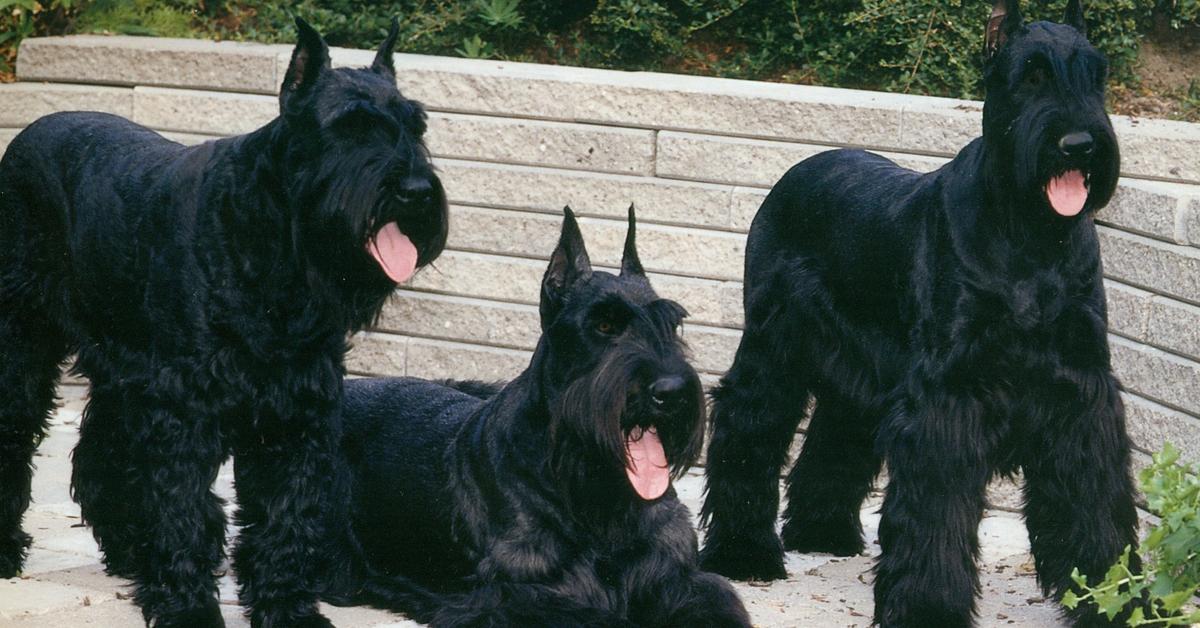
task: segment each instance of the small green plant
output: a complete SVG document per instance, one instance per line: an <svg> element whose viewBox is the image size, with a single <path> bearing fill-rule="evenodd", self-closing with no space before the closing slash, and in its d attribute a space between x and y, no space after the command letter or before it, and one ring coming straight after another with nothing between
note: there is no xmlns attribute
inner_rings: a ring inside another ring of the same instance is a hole
<svg viewBox="0 0 1200 628"><path fill-rule="evenodd" d="M479 17L487 24L494 27L515 28L522 24L523 18L518 9L521 0L476 0Z"/></svg>
<svg viewBox="0 0 1200 628"><path fill-rule="evenodd" d="M461 55L466 58L485 59L495 56L495 48L489 43L481 39L477 34L469 38L464 38L462 42L462 47L455 50Z"/></svg>
<svg viewBox="0 0 1200 628"><path fill-rule="evenodd" d="M1148 611L1140 606L1133 609L1127 621L1128 626L1185 626L1200 622L1200 612L1194 600L1200 590L1200 466L1179 463L1179 451L1167 442L1161 452L1154 455L1152 465L1140 473L1141 486L1149 508L1161 520L1141 543L1137 551L1145 560L1142 573L1134 574L1129 567L1131 548L1127 547L1115 565L1110 568L1103 581L1090 587L1086 578L1075 569L1071 576L1081 593L1067 592L1062 603L1072 610L1087 600L1095 604L1099 612L1112 619L1136 600L1144 597L1149 600Z"/></svg>

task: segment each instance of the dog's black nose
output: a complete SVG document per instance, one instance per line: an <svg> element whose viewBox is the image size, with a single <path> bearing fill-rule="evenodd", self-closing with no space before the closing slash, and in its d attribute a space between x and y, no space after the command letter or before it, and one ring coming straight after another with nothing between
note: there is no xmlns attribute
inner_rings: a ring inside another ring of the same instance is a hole
<svg viewBox="0 0 1200 628"><path fill-rule="evenodd" d="M676 406L683 400L687 387L687 382L684 377L672 375L660 378L650 385L649 390L653 403L657 408L666 409Z"/></svg>
<svg viewBox="0 0 1200 628"><path fill-rule="evenodd" d="M431 198L433 190L432 178L425 176L414 176L405 177L400 187L399 195L405 202L424 202Z"/></svg>
<svg viewBox="0 0 1200 628"><path fill-rule="evenodd" d="M1060 139L1059 144L1060 151L1065 155L1070 156L1078 156L1090 154L1094 148L1094 140L1091 134L1085 131L1080 131L1067 134Z"/></svg>

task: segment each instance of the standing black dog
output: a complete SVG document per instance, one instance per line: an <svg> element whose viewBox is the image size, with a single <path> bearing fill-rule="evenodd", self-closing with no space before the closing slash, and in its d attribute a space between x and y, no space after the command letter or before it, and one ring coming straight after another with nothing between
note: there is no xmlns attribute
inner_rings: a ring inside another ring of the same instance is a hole
<svg viewBox="0 0 1200 628"><path fill-rule="evenodd" d="M696 535L688 511L676 497L670 478L690 466L701 446L704 421L702 390L698 376L686 361L678 327L686 312L677 303L659 298L645 278L636 250L632 207L620 276L592 270L576 221L567 208L562 233L543 280L540 307L543 334L526 371L493 395L479 385L446 385L413 379L355 380L345 384L346 454L352 468L354 533L372 568L448 592L461 587L432 618L413 614L438 626L750 626L747 612L724 578L699 571Z"/></svg>
<svg viewBox="0 0 1200 628"><path fill-rule="evenodd" d="M187 148L121 118L97 113L59 113L36 121L14 139L0 164L0 521L0 577L18 572L30 540L19 525L30 496L30 458L43 433L63 359L73 351L92 388L74 457L73 492L104 553L109 572L132 578L146 621L157 626L221 626L214 576L223 555L225 524L221 502L210 489L221 462L234 454L241 534L234 556L244 602L255 626L328 626L317 611L318 549L346 512L346 492L333 471L341 434L339 413L347 332L371 322L397 284L440 253L446 234L445 199L422 146L424 111L396 91L392 55L396 24L369 69L331 69L327 46L309 25L297 20L300 35L281 89L281 116L253 133Z"/></svg>
<svg viewBox="0 0 1200 628"><path fill-rule="evenodd" d="M732 368L714 394L714 432L708 456L704 566L734 578L783 578L782 549L851 555L863 549L858 511L884 460L890 473L880 530L882 555L875 572L875 620L884 627L969 626L979 585L975 565L986 484L993 475L1024 471L1025 515L1040 583L1057 597L1069 589L1072 566L1097 579L1135 537L1136 517L1120 388L1111 371L1100 260L1092 213L1107 204L1118 180L1118 146L1104 108L1105 58L1086 41L1079 1L1069 1L1064 24L1022 22L1015 0L999 0L988 27L983 134L940 170L923 176L870 153L848 149L823 153L792 167L766 198L750 230L745 277L746 330ZM777 478L810 393L817 401L801 454L789 474L782 545L773 528L778 506ZM1091 607L1075 614L1077 625L1102 624Z"/></svg>

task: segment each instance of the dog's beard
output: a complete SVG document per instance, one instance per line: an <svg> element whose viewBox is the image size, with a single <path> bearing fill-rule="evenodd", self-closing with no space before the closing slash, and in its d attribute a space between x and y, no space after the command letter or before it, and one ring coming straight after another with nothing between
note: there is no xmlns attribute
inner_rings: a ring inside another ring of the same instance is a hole
<svg viewBox="0 0 1200 628"><path fill-rule="evenodd" d="M550 442L552 467L560 482L570 485L595 485L597 481L625 481L640 499L649 501L661 497L669 488L671 480L684 472L698 456L703 441L703 397L697 377L690 388L694 397L680 405L680 409L669 414L654 413L648 406L634 377L639 370L639 353L615 350L609 352L590 376L577 379L570 384L551 410Z"/></svg>
<svg viewBox="0 0 1200 628"><path fill-rule="evenodd" d="M426 197L418 200L406 198L399 184L408 172L408 163L389 155L360 151L350 151L339 155L337 159L322 160L319 171L310 173L301 183L316 214L302 220L306 249L319 252L317 257L328 257L323 263L347 260L338 275L353 283L386 279L393 283L400 283L410 278L416 269L429 263L439 255L445 243L447 230L445 194L436 175L431 180L432 189Z"/></svg>
<svg viewBox="0 0 1200 628"><path fill-rule="evenodd" d="M1117 145L1109 130L1091 129L1095 144L1093 154L1075 158L1062 155L1058 148L1058 135L1039 130L1056 126L1046 124L1053 112L1044 110L1029 113L1013 121L1005 139L1009 146L1009 162L1015 187L1025 191L1032 205L1050 210L1060 217L1067 218L1078 216L1086 210L1094 211L1106 205L1114 192L1119 164ZM1019 141L1025 137L1030 141Z"/></svg>

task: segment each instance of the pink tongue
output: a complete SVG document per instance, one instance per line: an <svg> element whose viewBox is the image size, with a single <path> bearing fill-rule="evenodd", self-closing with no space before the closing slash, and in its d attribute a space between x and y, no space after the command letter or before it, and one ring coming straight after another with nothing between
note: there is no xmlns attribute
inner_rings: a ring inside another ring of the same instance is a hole
<svg viewBox="0 0 1200 628"><path fill-rule="evenodd" d="M416 248L408 237L401 232L396 222L390 222L380 229L373 238L367 244L367 249L390 279L397 283L402 283L412 276L416 269L418 254Z"/></svg>
<svg viewBox="0 0 1200 628"><path fill-rule="evenodd" d="M1055 211L1063 216L1075 216L1083 209L1088 193L1083 174L1078 170L1072 170L1051 180L1046 186L1046 193L1049 201Z"/></svg>
<svg viewBox="0 0 1200 628"><path fill-rule="evenodd" d="M643 431L637 427L627 436L626 443L628 458L627 473L631 484L640 497L645 500L653 500L663 495L669 486L670 479L666 457L661 441L654 428Z"/></svg>

